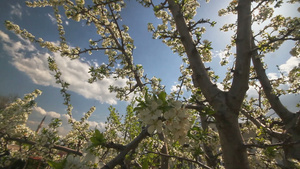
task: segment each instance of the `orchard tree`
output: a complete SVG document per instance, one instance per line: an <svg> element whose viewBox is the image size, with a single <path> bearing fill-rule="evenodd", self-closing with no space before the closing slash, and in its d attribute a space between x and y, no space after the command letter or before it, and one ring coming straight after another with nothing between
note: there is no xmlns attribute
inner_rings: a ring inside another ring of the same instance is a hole
<svg viewBox="0 0 300 169"><path fill-rule="evenodd" d="M1 110L1 119L14 119L20 125L1 124L1 144L7 146L13 141L18 141L23 149L3 156L2 160L19 158L24 159L33 154L40 155L53 168L100 168L113 168L117 166L124 168L196 168L224 168L228 169L243 168L296 168L300 160L300 112L292 112L281 103L279 95L299 94L299 66L275 79L269 79L265 70L267 66L264 62L264 56L272 52L276 52L285 41L295 42L290 51L292 57L300 57L300 19L280 15L274 16L274 11L286 3L299 3L295 0L232 0L226 9L220 9L219 15L233 14L237 16L237 22L222 26L222 31L234 30L231 41L226 47L227 57L234 57L234 64L230 68L225 57L220 66L228 66L228 71L223 81L219 81L217 75L205 65L212 60L210 40L202 40L206 25L213 26L217 23L208 19L194 20L199 3L195 0L167 0L163 1L139 0L141 7L152 8L156 17L162 20L160 25L148 24L148 30L153 33L153 37L161 40L182 58L180 91L167 94L157 78L148 78L144 75L142 66L134 64L134 43L128 32L128 25L120 26L121 11L125 6L125 2L118 0L95 0L88 2L81 0L46 0L26 2L28 7L52 7L56 17L60 40L59 45L36 37L24 29L9 21L5 23L8 29L52 52L58 52L63 57L78 59L84 53L90 54L102 50L108 58L108 62L98 67L90 67L90 83L110 77L127 79L127 85L122 87L110 86L109 91L117 93L116 97L122 100L128 100L131 93L136 96L127 108L127 112L123 122L115 108L110 107L110 115L107 120L106 130L102 133L98 130L90 129L86 121L95 109L91 108L79 122L72 118L72 106L70 102L70 95L67 91L69 84L61 78L62 73L52 57L48 59L49 69L54 72L57 83L61 84L61 92L65 100L72 130L65 136L58 136L57 128L60 124L60 119L53 119L52 123L40 133L33 132L24 125L27 118L19 119L28 115L33 104L28 104L40 91L35 92ZM91 37L88 48L70 47L66 38L61 15L78 22L83 20L87 25L96 27L97 36ZM250 86L258 91L258 98L250 98L245 95ZM180 100L184 86L191 94L189 98ZM68 156L58 157L57 150L67 152ZM252 28L257 24L264 25L259 31ZM267 116L271 109L278 116ZM282 89L279 85L287 85L288 89ZM116 68L116 64L122 65Z"/></svg>

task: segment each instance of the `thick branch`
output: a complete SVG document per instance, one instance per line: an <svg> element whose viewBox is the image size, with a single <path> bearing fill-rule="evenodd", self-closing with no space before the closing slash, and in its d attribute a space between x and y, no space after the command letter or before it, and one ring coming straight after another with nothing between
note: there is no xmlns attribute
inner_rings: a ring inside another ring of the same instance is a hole
<svg viewBox="0 0 300 169"><path fill-rule="evenodd" d="M103 146L107 148L112 148L116 150L121 151L125 149L125 146L121 144L118 144L111 142L107 143L106 142Z"/></svg>
<svg viewBox="0 0 300 169"><path fill-rule="evenodd" d="M189 104L184 106L186 107L185 108L189 109L193 109L198 111L201 112L205 107L205 105L201 105L197 104L198 105L193 104Z"/></svg>
<svg viewBox="0 0 300 169"><path fill-rule="evenodd" d="M200 87L204 95L213 106L214 98L217 95L222 91L217 88L217 86L212 83L207 72L200 55L196 48L196 46L193 40L192 36L189 31L189 29L178 4L176 4L174 0L168 0L169 6L169 8L175 20L177 29L181 38L181 41L184 47L190 63L190 66L193 71L193 82L195 87Z"/></svg>
<svg viewBox="0 0 300 169"><path fill-rule="evenodd" d="M113 159L103 167L101 168L104 169L112 169L116 166L122 163L125 157L129 152L130 151L136 148L140 142L144 139L149 135L147 131L147 127L142 130L142 131L133 141L126 145L124 149Z"/></svg>
<svg viewBox="0 0 300 169"><path fill-rule="evenodd" d="M284 124L288 124L290 121L294 116L294 114L287 109L281 102L279 98L273 93L273 89L271 85L270 81L267 76L264 67L263 69L263 64L258 56L258 53L256 49L254 52L253 50L252 60L257 76L263 88L265 94L270 103L272 108L281 119L283 120ZM252 39L252 43L254 47L255 43L254 45L254 39Z"/></svg>
<svg viewBox="0 0 300 169"><path fill-rule="evenodd" d="M231 107L238 112L242 103L247 90L248 90L248 85L250 68L251 56L251 0L244 0L239 2L237 9L238 13L237 26L236 52L236 60L233 80L231 88L229 92L229 96Z"/></svg>

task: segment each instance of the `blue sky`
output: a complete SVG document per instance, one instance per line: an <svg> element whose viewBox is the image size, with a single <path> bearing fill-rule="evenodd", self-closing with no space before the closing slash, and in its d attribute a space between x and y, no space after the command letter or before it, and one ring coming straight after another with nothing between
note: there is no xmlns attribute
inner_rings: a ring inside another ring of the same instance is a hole
<svg viewBox="0 0 300 169"><path fill-rule="evenodd" d="M36 36L48 41L58 42L59 38L53 13L52 8L30 8L26 7L23 0L2 0L0 10L0 75L1 79L0 84L0 95L16 94L21 97L25 94L31 92L35 89L41 89L43 93L37 100L37 106L30 118L29 125L35 128L44 115L47 115L46 123L48 123L52 117L59 117L66 121L65 111L66 107L63 104L63 99L60 94L60 90L48 68L46 60L50 53L46 50L41 48L36 44L32 44L9 31L7 31L3 24L5 20L10 20L24 28ZM157 23L161 22L155 18L152 9L144 8L133 0L127 1L127 6L122 12L123 19L122 24L128 25L130 29L129 33L134 40L136 48L134 51L134 63L143 65L145 72L149 78L155 76L162 79L162 84L166 86L166 91L170 92L174 85L178 84L177 79L180 75L179 67L181 64L181 58L175 54L165 45L159 40L152 39L152 34L147 31L147 22ZM127 102L119 102L107 89L110 84L114 84L121 85L125 83L125 79L116 81L109 79L91 85L86 82L89 77L88 71L89 65L99 65L103 63L108 59L100 52L92 55L83 55L81 59L73 61L63 58L56 54L51 54L56 60L63 74L63 78L70 84L71 102L74 107L73 114L75 118L79 119L84 112L88 111L91 106L96 106L97 109L94 114L90 119L91 126L98 126L103 127L103 123L108 115L108 106L112 105L116 107L120 113L124 112ZM225 33L219 31L219 29L224 23L233 22L237 16L232 16L218 17L218 10L225 7L228 1L223 1L211 0L211 3L206 4L204 0L200 0L201 7L198 11L197 19L206 18L217 21L217 25L213 28L206 26L207 32L204 36L204 39L208 39L213 42L213 62L208 64L223 78L226 67L219 66L220 58L223 56L222 51L230 40L231 32ZM71 46L87 47L89 39L95 36L93 27L89 27L80 22L75 22L67 19L63 15L63 20L66 33L66 37ZM276 65L281 65L281 68L288 70L291 66L300 63L299 59L291 58L288 52L292 43L285 43L279 51L271 54L266 58L266 62L271 61L268 72L270 76L278 76ZM288 15L297 16L296 9L289 6L278 12ZM300 100L299 96L283 98L287 104L293 99L293 104ZM255 95L254 91L250 90L248 94ZM69 127L65 127L60 129L63 132Z"/></svg>

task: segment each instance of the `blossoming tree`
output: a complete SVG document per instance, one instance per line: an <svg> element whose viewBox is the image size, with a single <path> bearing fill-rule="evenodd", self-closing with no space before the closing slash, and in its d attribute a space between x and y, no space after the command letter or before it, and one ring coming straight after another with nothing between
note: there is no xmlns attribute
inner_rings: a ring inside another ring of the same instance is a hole
<svg viewBox="0 0 300 169"><path fill-rule="evenodd" d="M153 37L161 40L182 58L183 64L180 69L182 73L179 79L191 95L188 99L180 100L181 91L167 94L157 78L146 78L141 65L135 65L133 53L134 43L128 32L128 26L120 25L120 11L126 6L123 0L94 0L87 5L84 0L40 0L25 3L30 7L40 7L51 6L54 11L60 38L60 45L36 37L12 22L6 21L7 28L52 52L58 52L63 57L78 59L81 54L103 50L108 58L108 62L98 67L90 67L90 83L112 76L127 79L127 85L122 87L110 86L110 92L116 92L119 100L127 100L132 92L136 96L128 106L125 119L121 119L115 108L111 107L105 131L101 132L96 129L90 129L86 121L95 109L91 108L79 122L72 118L72 107L67 89L69 84L61 78L62 74L54 59L48 58L49 69L55 73L54 79L62 86L61 92L65 100L72 130L65 136L59 136L57 130L61 123L61 119L53 119L48 128L44 128L41 132L35 132L24 125L34 105L33 99L42 92L38 90L25 96L23 100L19 99L0 111L1 157L1 166L9 166L14 159L25 160L32 156L41 156L52 168L151 168L225 168L229 169L254 167L261 168L299 167L300 153L300 113L291 112L281 102L278 96L288 94L297 94L299 90L299 67L292 68L290 72L270 81L265 72L266 65L263 61L265 55L278 49L284 41L295 41L290 53L294 57L299 57L300 19L279 15L273 16L274 11L285 3L298 3L296 0L285 1L281 0L232 0L226 9L219 10L219 16L231 13L237 15L237 21L232 24L227 24L222 27L222 31L235 30L231 42L227 47L227 57L234 56L235 60L222 82L218 80L218 76L204 65L211 60L211 41L201 39L205 31L203 24L214 26L215 22L203 19L194 20L199 3L195 0L167 0L163 1L139 0L141 7L152 8L156 17L162 20L162 24L156 25L149 23L148 30L153 33ZM72 47L68 45L62 21L61 15L79 22L84 21L89 25L95 27L98 37L91 37L88 48ZM246 93L251 85L259 94L259 98L247 98ZM263 28L257 32L252 29L253 24L264 24ZM14 142L18 143L20 149L12 150L7 147ZM275 111L277 117L266 116L270 109ZM279 84L288 84L288 89L279 88ZM225 57L220 66L228 65ZM121 67L116 68L117 62ZM62 150L65 154L59 155Z"/></svg>

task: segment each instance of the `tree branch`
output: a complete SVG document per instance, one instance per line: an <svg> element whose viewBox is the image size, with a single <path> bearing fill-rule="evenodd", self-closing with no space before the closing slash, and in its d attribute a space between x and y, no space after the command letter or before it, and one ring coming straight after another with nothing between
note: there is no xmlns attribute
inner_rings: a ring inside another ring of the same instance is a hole
<svg viewBox="0 0 300 169"><path fill-rule="evenodd" d="M189 60L190 66L193 72L193 82L195 87L199 87L201 88L203 93L206 98L211 104L216 106L220 103L215 99L216 97L221 91L216 85L212 83L210 78L207 72L203 62L194 42L194 41L189 31L189 27L188 27L180 8L181 7L177 4L176 4L174 0L168 0L169 6L169 8L176 23L176 26L186 53Z"/></svg>
<svg viewBox="0 0 300 169"><path fill-rule="evenodd" d="M145 127L142 131L133 141L126 145L124 149L113 159L105 165L102 169L112 169L116 166L122 164L123 161L125 157L128 153L130 151L136 148L141 141L146 138L149 134L147 131L147 128L149 127Z"/></svg>
<svg viewBox="0 0 300 169"><path fill-rule="evenodd" d="M254 49L255 44L253 44L253 48L252 51L254 51L254 52L265 47L267 47L273 43L279 41L293 40L294 41L300 40L300 37L289 37L287 36L291 35L292 32L295 31L295 28L289 30L281 37L276 38L272 39L269 39L269 43L268 41L267 43L260 46L261 47L255 47Z"/></svg>
<svg viewBox="0 0 300 169"><path fill-rule="evenodd" d="M259 51L255 50L252 55L252 61L254 66L255 72L256 70L257 77L261 84L263 88L265 94L270 103L272 108L281 119L283 120L284 124L288 124L290 121L294 116L294 114L287 109L281 102L279 98L273 92L273 88L271 85L270 81L267 76L264 67L263 69L263 64L258 56L258 52ZM255 46L254 39L252 39L252 43L253 47Z"/></svg>
<svg viewBox="0 0 300 169"><path fill-rule="evenodd" d="M262 127L263 128L265 129L268 134L271 134L269 135L278 139L283 139L284 136L280 133L273 131L272 130L268 128L258 120L253 117L249 114L250 113L245 111L245 110L242 110L241 113L248 119L258 128Z"/></svg>
<svg viewBox="0 0 300 169"><path fill-rule="evenodd" d="M252 9L251 12L252 13L257 9L265 2L268 0L262 0L261 2L257 4L257 6Z"/></svg>
<svg viewBox="0 0 300 169"><path fill-rule="evenodd" d="M237 9L238 13L237 26L236 52L236 60L234 73L233 78L232 86L230 89L228 94L231 105L230 104L231 108L237 112L239 111L241 106L244 99L245 94L249 87L248 86L250 68L251 58L251 0L244 0L239 2Z"/></svg>
<svg viewBox="0 0 300 169"><path fill-rule="evenodd" d="M70 153L81 156L83 155L82 152L66 147L58 145L53 145L53 148L59 150L69 153ZM37 143L33 141L32 141L19 138L4 138L11 141L16 141L20 143L34 145ZM48 148L51 145L46 144L43 146Z"/></svg>
<svg viewBox="0 0 300 169"><path fill-rule="evenodd" d="M118 144L111 142L107 143L106 142L103 146L107 148L112 148L116 150L121 151L125 149L125 146L121 144Z"/></svg>
<svg viewBox="0 0 300 169"><path fill-rule="evenodd" d="M196 104L198 105L192 104L187 104L189 105L185 105L185 108L189 109L193 109L196 110L200 112L204 109L205 106L200 105Z"/></svg>

